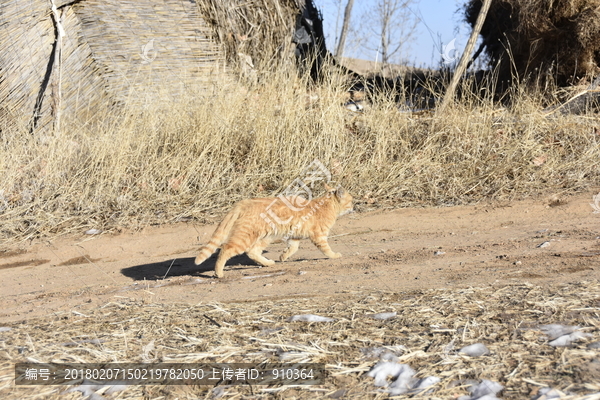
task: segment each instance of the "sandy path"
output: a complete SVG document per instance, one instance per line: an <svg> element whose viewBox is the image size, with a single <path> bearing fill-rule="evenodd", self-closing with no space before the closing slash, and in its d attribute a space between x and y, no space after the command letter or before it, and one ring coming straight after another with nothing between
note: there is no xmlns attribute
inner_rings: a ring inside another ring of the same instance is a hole
<svg viewBox="0 0 600 400"><path fill-rule="evenodd" d="M250 301L258 299L300 296L334 296L380 289L398 292L416 289L444 287L462 287L527 281L538 285L600 279L600 214L592 214L591 195L587 193L567 198L565 204L550 207L546 199L442 208L384 210L342 217L335 226L330 242L333 249L343 254L342 259L328 260L308 241L304 241L292 260L267 268L260 268L243 255L230 260L223 280L213 279L214 257L198 268L192 264L198 247L207 240L215 227L184 224L147 228L140 232L61 238L51 242L41 241L0 252L0 322L16 321L60 311L79 313L125 297L155 302L195 303L214 301ZM267 257L276 259L284 246L279 243L268 248ZM547 247L537 247L544 242L550 243Z"/></svg>

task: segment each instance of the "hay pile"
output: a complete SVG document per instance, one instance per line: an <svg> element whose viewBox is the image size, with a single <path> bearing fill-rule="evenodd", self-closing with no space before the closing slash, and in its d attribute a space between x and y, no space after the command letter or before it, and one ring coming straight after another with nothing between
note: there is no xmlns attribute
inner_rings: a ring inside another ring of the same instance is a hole
<svg viewBox="0 0 600 400"><path fill-rule="evenodd" d="M35 360L42 362L140 362L144 360L184 363L219 362L313 362L326 364L327 376L324 385L298 387L228 386L213 393L238 398L253 394L254 399L285 399L343 398L348 399L387 398L388 394L374 386L374 380L366 375L383 355L411 366L417 373L416 377L436 376L442 380L433 387L434 393L419 395L415 398L446 399L466 394L468 385L486 379L500 383L505 388L498 396L504 399L532 398L547 386L569 394L568 399L597 399L598 395L589 395L600 390L600 365L598 359L600 283L584 282L549 288L523 284L509 286L399 293L346 294L346 298L307 298L277 299L243 303L207 303L170 305L132 301L121 297L97 310L80 310L10 325L1 332L0 396L4 399L53 399L80 398L78 392L63 396L64 386L14 387L14 363ZM129 386L117 394L119 399L164 398L213 398L211 387L185 386ZM591 336L568 347L552 347L539 329L540 325L554 323L578 325ZM313 323L289 321L290 316L309 313L334 318L334 322ZM482 342L491 352L487 355L470 357L458 352L461 347ZM372 313L397 312L397 317L381 320L373 318Z"/></svg>
<svg viewBox="0 0 600 400"><path fill-rule="evenodd" d="M292 41L297 16L300 12L299 6L295 0L261 0L249 2L241 0L222 1L218 0L207 0L196 2L203 17L212 27L214 35L218 42L224 46L228 62L239 69L243 74L250 70L271 70L276 66L281 66L282 62L291 62L294 48Z"/></svg>
<svg viewBox="0 0 600 400"><path fill-rule="evenodd" d="M600 71L600 0L536 0L530 1L508 0L494 0L480 34L492 68L497 67L501 81L510 81L514 78L521 80L528 79L542 83L555 82L560 86L577 83L580 79L598 75ZM470 0L465 7L465 19L473 27L481 7L481 0Z"/></svg>

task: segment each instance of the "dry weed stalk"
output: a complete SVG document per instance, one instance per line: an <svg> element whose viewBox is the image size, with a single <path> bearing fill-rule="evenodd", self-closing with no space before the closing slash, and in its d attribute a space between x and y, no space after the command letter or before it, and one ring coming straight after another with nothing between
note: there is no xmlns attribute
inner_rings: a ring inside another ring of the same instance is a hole
<svg viewBox="0 0 600 400"><path fill-rule="evenodd" d="M566 192L580 190L598 182L600 157L598 129L592 117L558 116L548 119L539 112L541 100L527 93L518 96L509 110L495 105L483 91L481 96L465 95L442 115L403 113L391 99L378 96L367 112L355 114L341 107L345 87L342 78L331 74L323 85L306 91L304 82L295 76L274 73L269 81L247 89L224 85L209 95L190 96L177 103L165 103L154 97L143 113L121 110L117 119L114 110L105 109L104 125L82 126L64 115L61 136L31 136L28 132L3 131L0 140L0 236L3 241L78 232L91 228L106 230L195 219L206 223L241 198L277 195L316 157L333 172L333 179L347 187L358 198L371 203L404 206L413 204L446 205L466 203L488 198L511 198L558 190Z"/></svg>

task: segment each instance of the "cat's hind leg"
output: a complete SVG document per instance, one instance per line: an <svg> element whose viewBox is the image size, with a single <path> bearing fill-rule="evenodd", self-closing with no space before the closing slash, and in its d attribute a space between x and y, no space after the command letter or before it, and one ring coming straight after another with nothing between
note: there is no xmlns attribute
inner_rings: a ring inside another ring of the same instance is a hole
<svg viewBox="0 0 600 400"><path fill-rule="evenodd" d="M290 239L286 241L288 246L287 248L280 256L280 261L284 261L298 251L300 241L296 239Z"/></svg>
<svg viewBox="0 0 600 400"><path fill-rule="evenodd" d="M262 255L262 251L269 245L271 241L265 238L257 241L257 243L246 252L249 258L250 258L254 261L263 266L272 266L276 262L267 258Z"/></svg>
<svg viewBox="0 0 600 400"><path fill-rule="evenodd" d="M226 261L229 259L244 252L244 250L227 243L222 246L218 257L215 266L215 274L217 278L223 278L223 272Z"/></svg>

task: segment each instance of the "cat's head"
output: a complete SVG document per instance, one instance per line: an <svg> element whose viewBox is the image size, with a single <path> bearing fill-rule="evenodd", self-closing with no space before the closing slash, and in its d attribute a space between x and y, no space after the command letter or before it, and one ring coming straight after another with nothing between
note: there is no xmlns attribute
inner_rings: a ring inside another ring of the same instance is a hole
<svg viewBox="0 0 600 400"><path fill-rule="evenodd" d="M340 211L338 215L344 215L353 211L353 198L343 187L339 186L335 189L325 185L328 192L332 194L334 199L339 203L339 209Z"/></svg>

